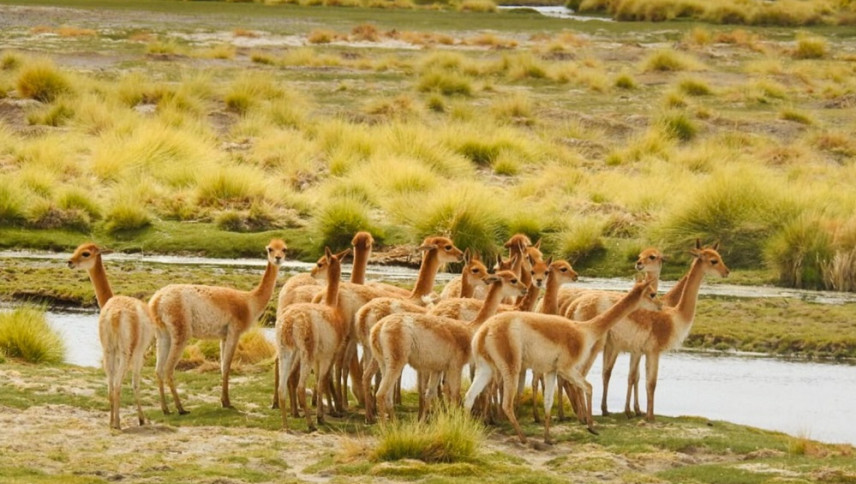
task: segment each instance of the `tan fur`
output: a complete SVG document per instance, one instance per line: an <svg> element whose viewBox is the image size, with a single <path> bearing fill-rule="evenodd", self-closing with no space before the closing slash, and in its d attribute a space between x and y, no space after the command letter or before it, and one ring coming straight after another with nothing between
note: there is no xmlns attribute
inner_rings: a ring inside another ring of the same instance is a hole
<svg viewBox="0 0 856 484"><path fill-rule="evenodd" d="M222 407L230 407L229 390L229 375L231 363L239 338L258 318L264 311L273 293L280 264L285 260L286 245L281 239L272 239L266 248L268 262L261 282L253 290L245 291L225 287L183 284L171 284L160 289L152 297L149 303L157 328L158 343L157 372L161 406L164 413L169 414L164 391L164 381L169 385L177 409L180 414L187 413L181 403L174 381L174 371L189 338L220 339L220 361L222 381L221 400Z"/></svg>
<svg viewBox="0 0 856 484"><path fill-rule="evenodd" d="M424 408L428 410L435 395L440 377L444 375L452 399L459 403L460 397L460 381L463 365L469 361L471 336L481 323L493 315L504 297L520 295L525 295L526 290L515 274L509 271L501 271L488 280L491 285L481 310L471 322L422 314L394 314L384 317L371 329L370 340L373 360L369 368L371 372L381 368L382 377L376 396L379 414L383 419L392 414L392 386L398 379L406 363L427 377Z"/></svg>
<svg viewBox="0 0 856 484"><path fill-rule="evenodd" d="M407 298L387 297L374 298L360 307L354 317L353 324L354 343L359 343L363 349L363 370L368 367L371 360L371 346L369 341L371 328L384 317L397 312L424 312L425 301L428 296L433 294L433 286L436 275L442 265L460 260L464 253L457 248L451 240L445 237L437 236L425 238L419 249L423 252L423 256L415 285ZM369 405L373 402L365 402L373 397L370 392L366 393L365 384L361 384L364 401L364 405ZM352 346L348 351L356 352L356 346ZM365 372L360 380L365 382Z"/></svg>
<svg viewBox="0 0 856 484"><path fill-rule="evenodd" d="M103 264L101 256L110 252L89 242L78 247L68 261L68 267L86 269L96 291L96 297L101 308L98 321L99 335L103 353L102 361L108 385L108 398L110 406L110 427L118 430L122 427L119 410L121 398L121 384L128 369L132 369L132 383L139 424L144 426L146 419L140 403L139 392L141 373L146 351L154 339L155 327L147 304L139 299L123 296L113 296Z"/></svg>
<svg viewBox="0 0 856 484"><path fill-rule="evenodd" d="M276 323L277 360L280 368L277 390L283 428L287 428L287 411L285 402L288 377L294 369L299 368L299 375L296 387L298 400L302 405L309 430L316 429L307 407L305 386L309 375L314 370L316 377L315 393L318 397L316 419L320 425L324 420L324 406L321 396L326 395L329 373L333 364L346 342L348 331L347 323L341 309L340 298L341 259L349 253L350 249L335 255L326 247L324 256L313 270L313 277L319 277L322 270L327 281L327 288L323 303L301 303L292 305L283 310Z"/></svg>
<svg viewBox="0 0 856 484"><path fill-rule="evenodd" d="M486 285L483 280L489 275L487 268L481 260L477 253L470 255L469 248L464 251L464 264L461 275L454 278L445 285L440 295L440 299L446 299L456 297L484 299L486 292Z"/></svg>
<svg viewBox="0 0 856 484"><path fill-rule="evenodd" d="M520 312L499 313L487 320L475 334L472 341L476 370L475 378L466 396L466 408L471 409L477 397L496 374L502 380L503 392L502 407L522 442L526 441L515 415L513 403L517 390L520 372L526 367L545 375L544 409L545 413L545 441L549 443L552 400L557 376L561 376L584 391L590 403L591 395L591 386L581 373L581 365L585 362L596 343L611 327L637 307L644 297L650 296L650 281L646 280L637 283L615 306L605 313L589 321L578 323L571 322L560 316ZM594 431L590 410L587 417L589 430Z"/></svg>
<svg viewBox="0 0 856 484"><path fill-rule="evenodd" d="M699 242L692 252L695 259L688 274L670 291L661 299L666 306L659 311L642 307L618 323L608 334L602 343L604 364L603 376L604 390L601 406L602 412L608 414L606 398L611 371L620 352L631 352L625 412L629 418L632 414L630 408L631 395L635 393L634 403L636 415L641 415L638 398L639 363L643 354L646 358L647 392L648 400L646 420L654 421L654 397L660 354L681 345L689 333L693 322L698 291L705 274L715 274L725 278L729 271L715 248L701 248ZM584 295L572 303L566 316L576 320L587 319L601 312L614 300L614 296L599 294ZM586 373L594 362L589 361L586 368Z"/></svg>

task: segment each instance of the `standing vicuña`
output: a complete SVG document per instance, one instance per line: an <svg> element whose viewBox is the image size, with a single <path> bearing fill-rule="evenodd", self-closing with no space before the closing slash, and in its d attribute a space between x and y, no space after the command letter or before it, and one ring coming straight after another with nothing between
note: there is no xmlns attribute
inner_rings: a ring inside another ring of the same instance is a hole
<svg viewBox="0 0 856 484"><path fill-rule="evenodd" d="M286 243L279 239L272 239L267 246L267 265L261 283L249 292L225 287L184 284L174 284L163 287L154 294L149 303L157 328L158 344L157 373L161 406L164 413L169 414L164 391L164 379L168 383L179 415L187 413L181 403L174 381L174 370L190 338L220 339L220 362L222 379L221 400L222 407L231 407L229 396L229 375L231 363L239 338L263 313L273 293L280 264L285 260Z"/></svg>
<svg viewBox="0 0 856 484"><path fill-rule="evenodd" d="M608 385L609 375L605 369L611 369L619 352L631 352L631 359L625 413L631 417L630 407L631 391L638 386L640 355L645 354L647 402L646 420L654 421L654 396L658 373L660 354L681 345L688 335L693 323L699 290L705 274L715 274L726 278L730 272L717 251L718 243L711 248L703 248L697 239L695 248L691 252L694 260L688 273L676 286L684 286L677 303L673 302L676 295L674 287L665 297L669 301L661 310L638 309L611 329L604 343L604 394ZM602 311L609 302L594 295L582 297L572 303L568 310L573 312L565 315L576 319L587 319ZM637 390L635 402L636 415L641 415ZM606 398L602 402L602 410L606 411Z"/></svg>
<svg viewBox="0 0 856 484"><path fill-rule="evenodd" d="M466 395L466 408L471 410L476 398L497 374L501 380L503 391L502 409L514 427L521 441L525 443L526 439L514 413L514 401L519 383L519 375L523 369L530 368L536 373L543 373L545 380L544 401L545 423L544 441L550 443L551 408L557 377L560 376L585 393L588 402L587 419L589 431L595 433L590 409L592 390L581 371L581 366L587 359L596 344L614 324L638 307L643 298L652 297L649 279L638 283L617 303L608 311L589 321L576 323L561 316L519 312L500 313L487 320L472 338L472 350L476 367L475 378Z"/></svg>
<svg viewBox="0 0 856 484"><path fill-rule="evenodd" d="M145 424L145 417L140 403L139 388L145 353L153 340L155 329L147 304L139 299L123 296L113 296L102 261L102 255L111 253L90 242L79 246L68 261L68 267L87 270L95 291L100 310L99 319L99 337L103 352L103 366L106 374L108 386L108 398L110 405L110 427L117 429L121 428L119 410L121 395L121 384L129 366L132 370L133 391L140 425Z"/></svg>
<svg viewBox="0 0 856 484"><path fill-rule="evenodd" d="M323 397L327 392L329 373L336 358L341 352L346 342L348 331L346 319L339 304L339 289L341 274L341 260L350 253L350 249L334 255L329 248L325 248L325 255L312 270L313 277L320 277L322 272L327 281L324 303L299 303L287 307L278 318L276 325L277 359L280 368L277 392L283 428L287 428L287 410L285 404L286 393L288 386L288 378L292 371L299 368L299 375L297 383L297 400L301 403L309 430L315 429L307 405L305 386L310 372L314 370L316 381L315 393L317 397L316 416L318 423L322 424L324 420L324 408Z"/></svg>

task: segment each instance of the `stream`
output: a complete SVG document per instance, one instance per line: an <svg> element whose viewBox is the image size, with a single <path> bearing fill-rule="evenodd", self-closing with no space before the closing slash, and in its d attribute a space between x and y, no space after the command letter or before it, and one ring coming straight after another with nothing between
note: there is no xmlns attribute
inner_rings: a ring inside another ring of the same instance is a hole
<svg viewBox="0 0 856 484"><path fill-rule="evenodd" d="M782 360L777 358L688 352L665 353L661 358L656 398L655 414L670 416L698 416L714 420L723 420L833 443L848 443L856 445L856 384L856 366L840 364ZM47 312L48 323L63 337L67 345L66 362L74 365L100 367L101 349L97 333L97 312ZM613 371L609 396L609 407L612 412L623 412L629 357L621 355ZM588 376L594 387L595 411L599 415L601 392L601 363L599 357ZM405 388L415 388L415 373L407 366L403 375ZM640 389L643 394L640 401L644 412L644 363ZM265 329L267 336L273 340L273 329Z"/></svg>

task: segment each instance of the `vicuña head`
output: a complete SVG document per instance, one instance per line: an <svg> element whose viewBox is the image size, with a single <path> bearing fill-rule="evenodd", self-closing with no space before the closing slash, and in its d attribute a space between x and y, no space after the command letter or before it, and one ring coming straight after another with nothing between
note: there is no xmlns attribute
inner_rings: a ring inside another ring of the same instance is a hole
<svg viewBox="0 0 856 484"><path fill-rule="evenodd" d="M112 253L112 250L102 248L91 242L87 242L78 246L67 262L69 268L89 270L95 266L98 256Z"/></svg>

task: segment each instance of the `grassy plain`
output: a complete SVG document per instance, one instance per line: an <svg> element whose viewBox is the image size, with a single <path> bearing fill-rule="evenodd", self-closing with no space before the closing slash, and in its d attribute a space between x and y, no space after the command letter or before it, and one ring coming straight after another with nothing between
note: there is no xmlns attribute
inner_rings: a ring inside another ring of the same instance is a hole
<svg viewBox="0 0 856 484"><path fill-rule="evenodd" d="M449 233L461 244L491 255L509 235L520 230L544 241L547 252L608 275L631 253L653 243L680 261L695 238L721 241L725 259L733 268L768 271L768 278L792 286L846 290L856 287L854 165L853 120L847 114L854 100L852 28L823 25L802 28L717 25L689 21L657 22L574 21L544 17L529 10L483 12L425 8L310 7L292 4L209 2L74 0L56 8L44 0L23 5L2 0L5 16L0 82L0 223L3 247L69 248L83 238L162 252L190 251L235 256L248 245L237 241L261 231L281 231L304 261L357 228L370 228L383 244L411 243L436 232ZM180 231L185 222L194 222L195 240L155 236Z"/></svg>

